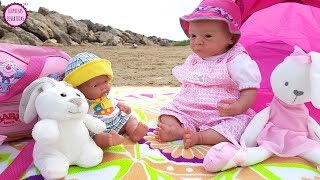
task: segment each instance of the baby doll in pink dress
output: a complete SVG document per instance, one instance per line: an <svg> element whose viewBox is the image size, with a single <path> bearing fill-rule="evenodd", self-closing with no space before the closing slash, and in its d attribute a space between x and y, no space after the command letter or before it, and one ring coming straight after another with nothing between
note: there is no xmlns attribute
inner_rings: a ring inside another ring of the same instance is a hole
<svg viewBox="0 0 320 180"><path fill-rule="evenodd" d="M122 143L125 138L117 133L127 133L130 139L134 142L136 142L143 138L147 133L149 128L144 124L138 121L135 117L131 115L131 108L127 105L116 100L109 93L111 88L110 83L113 78L113 74L110 61L100 58L94 54L85 52L78 54L70 60L67 67L65 81L71 84L82 92L85 96L89 105L89 114L102 120L106 125L106 130L100 134L92 134L93 139L98 146L102 148L113 146Z"/></svg>
<svg viewBox="0 0 320 180"><path fill-rule="evenodd" d="M258 66L250 57L242 45L237 42L241 34L239 29L241 24L241 16L239 7L231 0L204 0L200 4L193 12L180 18L182 28L190 40L190 46L193 52L187 59L184 64L175 67L172 71L173 75L182 83L181 91L176 96L173 101L161 108L160 113L158 126L155 131L156 139L160 142L165 142L183 139L184 147L188 148L194 145L199 144L213 145L221 142L230 141L239 141L241 135L249 122L256 113L250 107L255 100L257 89L260 85L261 79L261 75Z"/></svg>

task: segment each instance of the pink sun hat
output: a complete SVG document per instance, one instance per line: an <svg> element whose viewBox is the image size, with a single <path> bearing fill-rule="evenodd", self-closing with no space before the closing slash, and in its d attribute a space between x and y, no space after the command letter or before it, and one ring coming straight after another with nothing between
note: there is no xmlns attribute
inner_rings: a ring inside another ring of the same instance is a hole
<svg viewBox="0 0 320 180"><path fill-rule="evenodd" d="M191 14L180 17L180 23L182 28L187 36L189 37L189 22L191 21L202 20L218 20L225 21L227 24L229 28L230 33L234 34L238 34L241 35L240 29L241 23L241 12L239 7L234 1L230 0L203 0L198 6Z"/></svg>

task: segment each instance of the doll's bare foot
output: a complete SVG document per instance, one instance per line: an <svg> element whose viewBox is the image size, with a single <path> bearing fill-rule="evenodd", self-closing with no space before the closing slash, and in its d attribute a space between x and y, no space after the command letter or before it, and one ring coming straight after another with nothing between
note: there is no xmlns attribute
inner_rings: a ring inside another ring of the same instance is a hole
<svg viewBox="0 0 320 180"><path fill-rule="evenodd" d="M97 145L101 148L105 148L113 146L120 144L124 141L124 137L118 134L116 131L113 130L109 133L105 133L97 134L94 136L94 140Z"/></svg>
<svg viewBox="0 0 320 180"><path fill-rule="evenodd" d="M139 122L136 128L133 132L129 134L130 139L134 142L136 142L143 138L147 133L149 129L149 127L144 124L140 122Z"/></svg>
<svg viewBox="0 0 320 180"><path fill-rule="evenodd" d="M198 139L199 139L196 133L190 131L190 129L186 128L184 128L183 143L184 141L184 148L187 149L194 145L198 143Z"/></svg>
<svg viewBox="0 0 320 180"><path fill-rule="evenodd" d="M159 122L157 126L159 126L155 129L154 134L155 132L155 138L156 138L158 142L168 142L170 141L182 139L183 135L179 133L179 129L178 131L175 127L171 127L165 124Z"/></svg>

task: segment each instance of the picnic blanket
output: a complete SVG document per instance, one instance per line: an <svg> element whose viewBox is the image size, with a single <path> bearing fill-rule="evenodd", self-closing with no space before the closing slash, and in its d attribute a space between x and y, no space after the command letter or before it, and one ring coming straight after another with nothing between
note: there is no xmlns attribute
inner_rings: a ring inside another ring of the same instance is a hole
<svg viewBox="0 0 320 180"><path fill-rule="evenodd" d="M288 179L293 180L297 179L301 180L314 179L320 179L320 174L317 170L314 164L298 157L288 158L282 158L274 156L263 162L249 167L237 168L215 174L206 172L202 166L203 159L210 146L198 145L192 147L184 150L182 141L175 141L164 143L157 142L153 132L156 127L158 121L157 117L162 104L172 100L180 88L166 87L116 87L112 89L112 94L121 102L125 102L133 108L134 114L138 119L150 127L148 134L139 143L134 143L126 137L123 144L109 148L104 149L104 157L102 163L92 168L81 168L77 166L70 166L67 179L91 180L122 179L137 179L141 180L148 179L243 179L247 180L250 179ZM8 166L30 139L25 139L19 141L6 143L0 146L0 173ZM36 179L43 179L38 169L32 164L21 179L31 180Z"/></svg>

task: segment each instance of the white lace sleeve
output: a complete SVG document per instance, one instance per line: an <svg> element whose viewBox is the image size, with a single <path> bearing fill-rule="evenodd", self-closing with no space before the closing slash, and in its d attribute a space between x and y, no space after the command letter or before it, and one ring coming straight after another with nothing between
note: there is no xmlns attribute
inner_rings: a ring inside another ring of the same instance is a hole
<svg viewBox="0 0 320 180"><path fill-rule="evenodd" d="M261 76L259 68L255 61L251 59L251 58L248 54L244 53L237 55L233 60L229 61L227 65L230 77L238 84L240 90L251 88L259 88L260 86L261 80Z"/></svg>

